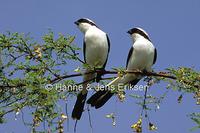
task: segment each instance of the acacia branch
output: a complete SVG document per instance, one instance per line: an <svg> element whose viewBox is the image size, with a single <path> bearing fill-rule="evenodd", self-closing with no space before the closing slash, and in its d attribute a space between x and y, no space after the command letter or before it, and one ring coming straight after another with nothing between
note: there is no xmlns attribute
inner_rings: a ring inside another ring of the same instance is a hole
<svg viewBox="0 0 200 133"><path fill-rule="evenodd" d="M96 70L92 71L83 73L79 73L68 75L60 76L55 78L50 81L50 83L54 83L61 80L69 78L76 77L88 74L97 73L99 73L103 75L108 74L117 74L120 72L116 71L112 71L100 70ZM138 70L132 70L130 71L125 71L124 73L136 74L144 76L151 76L160 77L172 79L176 80L177 78L174 76L167 74L169 73L163 72L157 72L159 73L153 72L146 72Z"/></svg>
<svg viewBox="0 0 200 133"><path fill-rule="evenodd" d="M69 44L68 46L73 54L74 55L72 55L68 53L67 54L71 56L75 56L77 60L83 64L85 64L84 60L83 62L77 55L80 53L76 53L76 52Z"/></svg>
<svg viewBox="0 0 200 133"><path fill-rule="evenodd" d="M120 73L117 71L113 71L99 70L94 70L92 71L91 71L83 73L79 73L67 75L62 75L64 76L55 75L58 76L53 79L49 81L51 82L49 83L53 84L65 79L69 78L78 77L83 75L95 73L99 73L103 75L110 74L116 74ZM145 76L151 76L160 77L172 79L176 80L177 79L176 77L171 75L166 72L146 72L138 70L134 70L130 71L124 71L123 74L127 74L127 73L131 74L135 74ZM25 86L27 85L21 83L13 86L11 85L0 85L0 88L6 88L21 87Z"/></svg>

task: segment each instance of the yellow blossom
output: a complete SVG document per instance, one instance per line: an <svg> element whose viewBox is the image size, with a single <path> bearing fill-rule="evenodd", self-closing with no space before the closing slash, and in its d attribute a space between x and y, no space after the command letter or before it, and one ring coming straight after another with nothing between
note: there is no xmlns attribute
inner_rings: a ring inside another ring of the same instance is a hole
<svg viewBox="0 0 200 133"><path fill-rule="evenodd" d="M64 114L62 112L61 117L61 118L65 119L69 118Z"/></svg>
<svg viewBox="0 0 200 133"><path fill-rule="evenodd" d="M137 122L132 125L131 128L133 128L136 133L141 133L142 131L142 118L140 118Z"/></svg>
<svg viewBox="0 0 200 133"><path fill-rule="evenodd" d="M157 128L154 124L150 123L149 124L149 130L153 131L156 130L157 130Z"/></svg>

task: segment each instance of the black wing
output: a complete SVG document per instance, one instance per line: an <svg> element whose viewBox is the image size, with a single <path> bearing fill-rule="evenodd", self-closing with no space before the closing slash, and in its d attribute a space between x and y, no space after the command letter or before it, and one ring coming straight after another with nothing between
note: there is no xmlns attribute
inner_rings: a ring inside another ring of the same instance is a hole
<svg viewBox="0 0 200 133"><path fill-rule="evenodd" d="M110 41L108 35L106 34L108 46L108 51L106 60L103 66L103 68L104 70L107 63L108 57L110 50Z"/></svg>
<svg viewBox="0 0 200 133"><path fill-rule="evenodd" d="M133 45L130 50L128 55L126 65L126 69L128 66L128 64L133 52L133 48L134 50Z"/></svg>
<svg viewBox="0 0 200 133"><path fill-rule="evenodd" d="M154 65L157 59L157 51L155 47L154 52L154 58L153 63Z"/></svg>
<svg viewBox="0 0 200 133"><path fill-rule="evenodd" d="M84 56L83 54L84 58L85 64L86 62L86 49L85 38L83 41L83 52Z"/></svg>

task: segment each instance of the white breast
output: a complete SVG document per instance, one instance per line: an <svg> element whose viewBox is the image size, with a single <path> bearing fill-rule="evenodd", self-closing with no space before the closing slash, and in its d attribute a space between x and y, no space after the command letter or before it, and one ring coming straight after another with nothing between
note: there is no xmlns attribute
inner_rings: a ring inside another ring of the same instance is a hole
<svg viewBox="0 0 200 133"><path fill-rule="evenodd" d="M97 67L102 67L106 61L107 56L108 52L108 44L106 35L107 34L95 27L91 27L85 34L85 40L86 50L85 54L86 58L86 63L87 63L92 66Z"/></svg>
<svg viewBox="0 0 200 133"><path fill-rule="evenodd" d="M134 69L145 70L150 71L151 69L152 64L153 66L154 52L154 48L153 44L149 41L145 39L138 39L133 45L133 47L134 49L127 68L129 70Z"/></svg>

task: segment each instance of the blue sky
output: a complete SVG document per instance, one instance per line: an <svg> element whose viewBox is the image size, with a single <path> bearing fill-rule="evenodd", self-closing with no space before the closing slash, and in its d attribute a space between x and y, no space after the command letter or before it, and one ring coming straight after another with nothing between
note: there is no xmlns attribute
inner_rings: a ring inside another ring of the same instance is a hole
<svg viewBox="0 0 200 133"><path fill-rule="evenodd" d="M194 66L199 71L199 61L197 61L200 56L199 51L200 47L199 43L200 19L199 11L200 13L200 1L196 0L173 0L161 1L157 0L151 1L139 0L128 0L124 1L104 0L99 1L87 0L83 1L79 0L61 0L57 1L53 0L1 0L0 9L0 32L2 33L6 31L30 33L36 40L41 41L40 37L48 31L50 27L56 34L61 33L65 34L76 35L75 43L82 48L83 35L76 27L73 22L82 17L87 17L95 21L97 25L109 35L111 43L111 50L107 65L107 69L114 67L124 67L129 49L131 46L131 40L126 31L133 27L141 27L149 33L150 37L157 49L158 53L158 58L154 68L157 71L161 71L169 67L187 66L188 67ZM199 111L192 96L188 94L184 96L183 103L177 104L178 92L169 91L167 96L160 108L157 112L152 111L150 114L151 119L159 128L157 132L165 133L172 132L187 133L192 126L194 126L190 119L186 115L192 112ZM131 132L130 125L137 120L141 109L135 104L135 100L129 97L124 104L116 103L114 98L100 110L91 109L94 131L95 133L106 132ZM18 121L15 121L11 114L8 118L8 124L4 125L0 125L0 133L23 132L30 132L28 128L23 126L22 122ZM90 132L87 113L83 113L83 118L78 124L77 132ZM110 120L105 118L105 114L115 111L117 106L117 127L112 127ZM164 84L159 84L151 88L150 93L157 95L165 92L165 88ZM70 119L70 132L73 132L73 123ZM151 132L145 129L144 129L146 133ZM76 64L71 67L75 67L79 64Z"/></svg>

